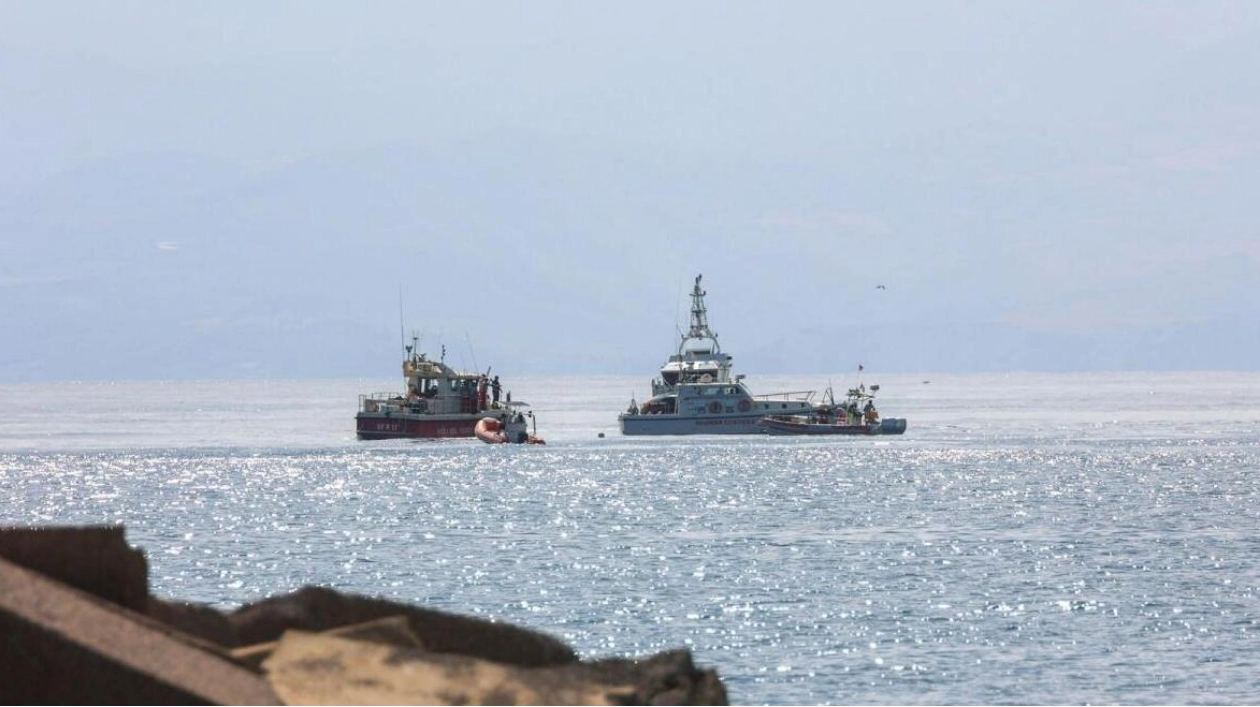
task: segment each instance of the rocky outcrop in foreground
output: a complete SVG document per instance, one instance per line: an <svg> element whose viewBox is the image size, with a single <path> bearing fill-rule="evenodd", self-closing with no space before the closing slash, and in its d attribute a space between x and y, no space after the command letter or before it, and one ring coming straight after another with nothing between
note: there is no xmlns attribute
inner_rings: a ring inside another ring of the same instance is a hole
<svg viewBox="0 0 1260 707"><path fill-rule="evenodd" d="M6 704L384 704L727 705L726 691L714 670L697 668L687 650L669 651L644 658L583 661L562 641L530 629L317 587L269 598L225 614L208 606L163 600L149 595L147 562L142 553L127 546L122 527L0 529L0 691Z"/></svg>

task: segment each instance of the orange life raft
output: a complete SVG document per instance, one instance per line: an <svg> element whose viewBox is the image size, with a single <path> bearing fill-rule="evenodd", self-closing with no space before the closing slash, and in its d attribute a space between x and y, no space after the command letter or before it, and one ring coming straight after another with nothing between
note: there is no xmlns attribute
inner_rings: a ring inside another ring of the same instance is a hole
<svg viewBox="0 0 1260 707"><path fill-rule="evenodd" d="M522 430L518 435L518 439L510 439L504 424L498 419L491 417L483 417L475 424L474 433L477 438L488 444L499 444L513 442L531 444L546 444L543 439L526 433Z"/></svg>

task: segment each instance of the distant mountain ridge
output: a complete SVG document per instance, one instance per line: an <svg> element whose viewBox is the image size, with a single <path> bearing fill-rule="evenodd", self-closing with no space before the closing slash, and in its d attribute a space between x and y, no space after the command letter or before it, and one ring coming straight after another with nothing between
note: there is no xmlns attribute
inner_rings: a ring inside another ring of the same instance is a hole
<svg viewBox="0 0 1260 707"><path fill-rule="evenodd" d="M398 367L400 331L419 330L432 350L443 344L473 365L520 373L652 373L676 343L676 324L687 316L681 285L700 272L710 293L711 321L741 371L810 372L864 364L897 370L1255 369L1260 357L1255 306L1260 273L1254 258L1203 255L1174 270L1145 269L1113 282L1053 275L1069 259L1050 248L1015 271L990 270L992 248L1010 248L985 235L959 251L967 220L939 221L978 177L963 171L958 187L907 195L893 188L903 180L874 149L855 152L843 168L824 158L775 159L655 154L556 138L506 134L435 147L391 146L256 165L233 164L189 153L127 155L89 163L41 182L0 191L0 328L15 345L0 353L0 380L379 376ZM1071 217L1036 223L1038 233L1071 228ZM1001 218L1012 224L1027 208L1017 204Z"/></svg>

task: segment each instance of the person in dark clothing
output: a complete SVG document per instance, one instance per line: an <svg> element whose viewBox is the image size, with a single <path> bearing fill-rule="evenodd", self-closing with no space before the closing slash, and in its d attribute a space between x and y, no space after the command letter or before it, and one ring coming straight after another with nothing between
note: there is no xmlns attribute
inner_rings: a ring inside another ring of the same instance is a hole
<svg viewBox="0 0 1260 707"><path fill-rule="evenodd" d="M501 386L500 385L499 377L497 375L493 377L491 384L492 400L495 404L499 402Z"/></svg>

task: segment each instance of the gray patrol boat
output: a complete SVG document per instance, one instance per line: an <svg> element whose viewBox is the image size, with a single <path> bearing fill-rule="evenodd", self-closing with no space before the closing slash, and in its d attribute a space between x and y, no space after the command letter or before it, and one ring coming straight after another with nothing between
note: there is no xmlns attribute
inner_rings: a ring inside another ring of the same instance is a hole
<svg viewBox="0 0 1260 707"><path fill-rule="evenodd" d="M744 375L731 375L731 356L722 352L717 335L708 325L705 301L706 292L701 289L701 276L697 274L691 296L690 328L682 337L678 349L660 369L660 376L651 381L651 395L641 406L632 399L629 408L617 417L623 435L756 434L760 433L759 420L768 415L807 415L815 410L814 391L785 392L766 395L753 395L743 383Z"/></svg>

